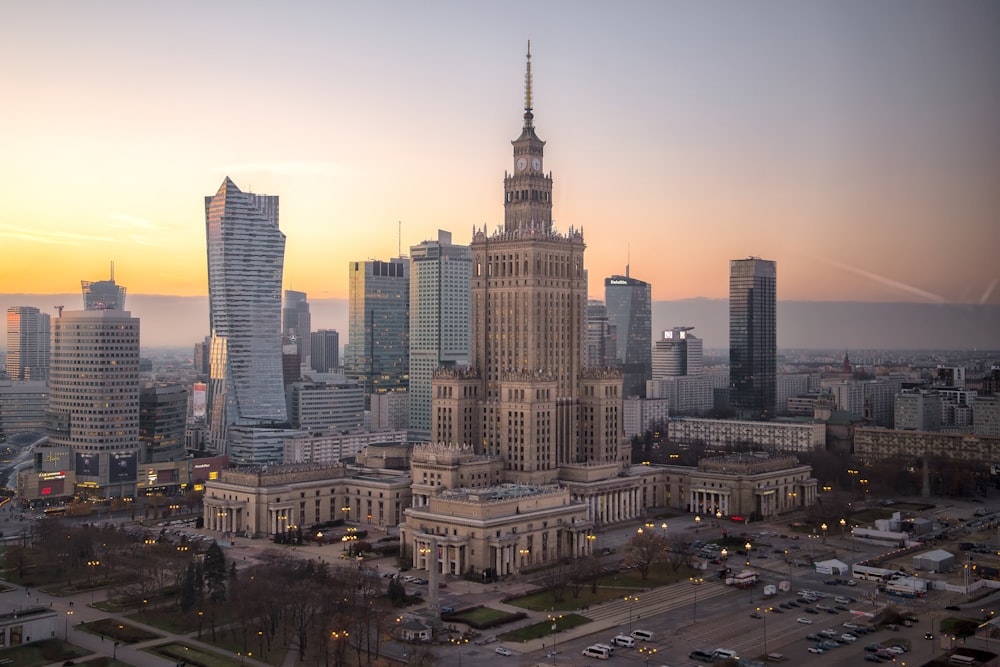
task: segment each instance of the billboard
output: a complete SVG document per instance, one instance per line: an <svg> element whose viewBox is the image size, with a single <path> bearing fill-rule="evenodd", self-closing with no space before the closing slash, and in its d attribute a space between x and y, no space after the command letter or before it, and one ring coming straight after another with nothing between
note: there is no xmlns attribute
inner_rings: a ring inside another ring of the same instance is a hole
<svg viewBox="0 0 1000 667"><path fill-rule="evenodd" d="M204 418L206 414L206 405L207 385L203 382L197 382L193 384L192 402L193 416L196 418Z"/></svg>
<svg viewBox="0 0 1000 667"><path fill-rule="evenodd" d="M76 452L75 472L77 476L88 477L98 477L100 473L100 462L99 455L95 453L86 453Z"/></svg>
<svg viewBox="0 0 1000 667"><path fill-rule="evenodd" d="M72 452L67 448L45 447L35 447L35 469L46 472L64 471L68 469L72 466Z"/></svg>
<svg viewBox="0 0 1000 667"><path fill-rule="evenodd" d="M111 453L109 456L109 472L108 479L109 483L136 482L137 466L136 452L130 452L128 453Z"/></svg>
<svg viewBox="0 0 1000 667"><path fill-rule="evenodd" d="M228 468L228 457L225 455L215 457L195 459L191 462L191 471L190 478L192 483L201 483L207 480L213 479L217 479L220 471Z"/></svg>

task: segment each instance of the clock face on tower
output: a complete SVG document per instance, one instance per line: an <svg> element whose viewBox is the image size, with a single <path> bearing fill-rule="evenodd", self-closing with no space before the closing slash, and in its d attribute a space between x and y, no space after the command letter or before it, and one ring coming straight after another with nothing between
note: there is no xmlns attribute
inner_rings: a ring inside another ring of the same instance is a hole
<svg viewBox="0 0 1000 667"><path fill-rule="evenodd" d="M520 171L525 169L527 164L527 162L526 158L522 157L521 157L517 159L516 165L518 170Z"/></svg>
<svg viewBox="0 0 1000 667"><path fill-rule="evenodd" d="M532 166L533 170L537 171L540 170L541 165L541 161L538 157L534 158L532 162Z"/></svg>

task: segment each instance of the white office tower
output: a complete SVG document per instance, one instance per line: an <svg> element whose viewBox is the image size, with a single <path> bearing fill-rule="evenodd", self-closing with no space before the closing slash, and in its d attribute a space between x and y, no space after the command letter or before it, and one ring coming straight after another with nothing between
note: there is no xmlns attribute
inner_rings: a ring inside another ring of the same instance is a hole
<svg viewBox="0 0 1000 667"><path fill-rule="evenodd" d="M10 306L7 311L7 373L11 380L32 380L43 381L48 379L50 343L50 314L40 312L38 308L27 306Z"/></svg>
<svg viewBox="0 0 1000 667"><path fill-rule="evenodd" d="M46 420L51 445L71 447L74 452L77 481L84 484L89 493L100 497L133 496L136 476L136 454L139 442L140 388L139 370L140 322L127 311L110 310L66 311L53 320L48 409Z"/></svg>
<svg viewBox="0 0 1000 667"><path fill-rule="evenodd" d="M941 395L936 391L930 391L922 389L904 389L895 397L895 430L936 431L940 430L941 418Z"/></svg>
<svg viewBox="0 0 1000 667"><path fill-rule="evenodd" d="M472 259L470 246L453 245L451 232L439 230L437 241L425 241L410 248L410 276L409 303L410 323L409 350L409 428L429 438L431 429L431 375L440 368L468 367L471 359L471 297Z"/></svg>
<svg viewBox="0 0 1000 667"><path fill-rule="evenodd" d="M250 463L279 462L283 459L281 430L287 422L282 370L281 295L285 238L278 225L278 197L244 193L227 177L216 194L205 198L211 333L210 374L207 402L210 448L229 455L231 461Z"/></svg>
<svg viewBox="0 0 1000 667"><path fill-rule="evenodd" d="M646 396L651 399L668 399L671 415L701 415L712 409L714 401L714 389L721 380L703 374L703 341L691 333L694 327L675 327L664 331L660 339L655 342L652 352L652 380L647 383ZM728 371L722 386L728 387Z"/></svg>
<svg viewBox="0 0 1000 667"><path fill-rule="evenodd" d="M673 329L663 331L661 339L655 342L652 354L653 378L700 375L703 367L703 341L690 333L694 327L674 327Z"/></svg>

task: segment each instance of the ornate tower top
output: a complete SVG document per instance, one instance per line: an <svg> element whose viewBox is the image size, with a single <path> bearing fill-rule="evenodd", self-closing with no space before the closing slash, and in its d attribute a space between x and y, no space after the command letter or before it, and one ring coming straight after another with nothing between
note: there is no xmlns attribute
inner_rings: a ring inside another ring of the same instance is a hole
<svg viewBox="0 0 1000 667"><path fill-rule="evenodd" d="M552 226L551 213L552 178L543 172L544 142L538 137L533 126L532 77L530 44L529 40L526 60L523 125L520 135L513 142L513 171L505 176L505 231L550 231Z"/></svg>

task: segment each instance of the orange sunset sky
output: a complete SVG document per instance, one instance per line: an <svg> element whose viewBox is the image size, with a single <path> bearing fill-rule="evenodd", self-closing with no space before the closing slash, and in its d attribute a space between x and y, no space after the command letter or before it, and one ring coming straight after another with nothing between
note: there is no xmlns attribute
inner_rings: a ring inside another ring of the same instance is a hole
<svg viewBox="0 0 1000 667"><path fill-rule="evenodd" d="M286 245L285 286L321 298L346 297L348 261L389 257L445 229L467 244L474 226L502 224L503 171L512 169L510 142L520 131L526 44L531 39L535 122L553 177L556 227L584 227L591 297L603 298L603 279L631 265L631 275L652 283L654 300L728 296L728 260L753 255L778 261L778 299L1000 303L1000 75L1000 4L992 2L523 2L483 3L445 2L7 2L0 28L2 110L0 128L0 293L75 292L81 279L104 280L111 260L130 294L206 295L204 199L229 175L242 190L279 195Z"/></svg>

